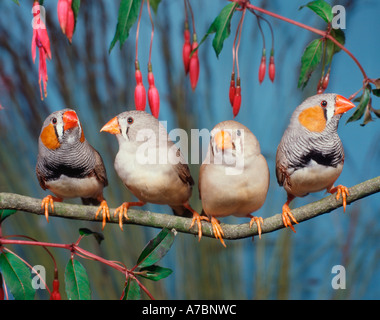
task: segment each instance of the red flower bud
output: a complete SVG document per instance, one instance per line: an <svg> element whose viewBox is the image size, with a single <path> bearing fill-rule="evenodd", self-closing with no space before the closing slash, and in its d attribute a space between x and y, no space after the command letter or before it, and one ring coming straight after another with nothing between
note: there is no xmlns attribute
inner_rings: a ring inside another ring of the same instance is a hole
<svg viewBox="0 0 380 320"><path fill-rule="evenodd" d="M273 82L274 82L275 76L275 68L274 57L272 54L270 57L269 68L268 72L270 80Z"/></svg>
<svg viewBox="0 0 380 320"><path fill-rule="evenodd" d="M61 300L61 296L59 290L59 281L58 279L54 279L53 282L53 289L50 296L50 300Z"/></svg>
<svg viewBox="0 0 380 320"><path fill-rule="evenodd" d="M194 91L196 87L199 77L199 65L198 50L195 50L193 54L190 59L189 69L190 77L190 81L193 92ZM193 51L196 47L197 49L198 44L195 40L192 45L192 49Z"/></svg>
<svg viewBox="0 0 380 320"><path fill-rule="evenodd" d="M261 59L261 62L259 68L259 79L260 85L263 81L265 76L266 70L266 57L264 54Z"/></svg>
<svg viewBox="0 0 380 320"><path fill-rule="evenodd" d="M327 87L329 82L330 72L329 70L326 75L322 78L319 80L317 88L317 94L323 94Z"/></svg>
<svg viewBox="0 0 380 320"><path fill-rule="evenodd" d="M74 32L75 22L74 13L72 9L72 0L58 0L57 10L58 18L62 31L67 37L71 44L73 34Z"/></svg>
<svg viewBox="0 0 380 320"><path fill-rule="evenodd" d="M329 81L330 73L330 71L328 71L324 78L322 82L322 89L325 90L327 89Z"/></svg>
<svg viewBox="0 0 380 320"><path fill-rule="evenodd" d="M233 102L233 116L236 117L239 112L241 104L241 93L240 78L238 78L237 81L237 83L235 91L235 96Z"/></svg>
<svg viewBox="0 0 380 320"><path fill-rule="evenodd" d="M191 50L190 37L190 31L187 29L185 29L184 33L184 37L185 41L183 45L182 56L183 54L183 62L186 75L189 71L190 57Z"/></svg>
<svg viewBox="0 0 380 320"><path fill-rule="evenodd" d="M146 91L142 81L142 75L140 70L136 69L135 73L136 85L134 95L136 111L137 110L145 111L146 103Z"/></svg>
<svg viewBox="0 0 380 320"><path fill-rule="evenodd" d="M148 99L150 108L152 115L156 118L158 118L159 114L159 109L160 103L159 94L157 88L155 87L154 76L153 74L150 70L148 73L149 90L148 88Z"/></svg>
<svg viewBox="0 0 380 320"><path fill-rule="evenodd" d="M235 76L234 71L231 75L231 78L229 92L229 98L231 106L233 107L233 106L235 95L236 88L235 87Z"/></svg>

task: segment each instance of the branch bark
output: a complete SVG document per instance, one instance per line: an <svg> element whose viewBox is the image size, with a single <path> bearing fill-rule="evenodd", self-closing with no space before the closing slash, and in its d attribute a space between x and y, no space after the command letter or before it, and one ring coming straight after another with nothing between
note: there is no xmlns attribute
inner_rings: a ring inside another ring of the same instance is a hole
<svg viewBox="0 0 380 320"><path fill-rule="evenodd" d="M124 220L124 224L133 224L158 228L163 228L174 229L178 232L187 233L198 235L196 223L190 230L191 219L167 214L161 214L143 210L136 210L131 208L128 211L129 220ZM322 199L298 208L292 209L292 213L299 223L316 217L329 212L342 206L342 200L337 201L335 193ZM0 210L5 209L11 209L40 215L44 215L41 209L41 199L38 199L16 194L8 193L0 193ZM50 214L50 216L72 219L94 221L97 207L92 206L76 205L58 202L54 204L55 208L55 212ZM380 176L349 188L350 194L347 199L347 205L365 197L380 192ZM257 226L254 224L250 230L249 226L249 222L242 224L221 224L224 232L224 239L235 240L250 237L257 235ZM275 231L284 227L281 214L276 214L265 219L262 228L262 234ZM210 237L214 237L210 223L202 222L202 228L203 236ZM111 213L111 221L107 223L118 223L118 217L114 217ZM112 214L115 209L110 209ZM100 216L97 221L101 222Z"/></svg>

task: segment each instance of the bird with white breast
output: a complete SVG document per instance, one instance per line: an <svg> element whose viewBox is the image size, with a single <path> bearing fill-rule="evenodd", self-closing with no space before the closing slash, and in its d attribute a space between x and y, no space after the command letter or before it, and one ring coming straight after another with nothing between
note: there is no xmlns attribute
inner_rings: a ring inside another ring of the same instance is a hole
<svg viewBox="0 0 380 320"><path fill-rule="evenodd" d="M346 199L349 194L348 188L342 185L333 186L343 170L344 158L344 152L342 143L337 132L339 121L343 114L356 106L350 101L339 94L318 94L307 99L295 109L291 117L289 125L285 131L277 148L276 161L276 174L279 185L284 187L287 194L287 200L282 209L282 217L284 225L291 228L295 232L292 222L298 224L289 207L290 202L296 197L303 197L310 193L325 190L332 194L337 192L336 198L338 201L342 197L344 212L346 208Z"/></svg>
<svg viewBox="0 0 380 320"><path fill-rule="evenodd" d="M54 201L60 202L64 199L81 197L83 204L99 205L95 218L102 212L103 218L103 229L106 223L106 218L110 219L109 209L106 201L103 196L103 190L108 184L106 170L102 159L99 153L90 145L86 139L79 119L75 111L69 108L54 112L47 117L43 124L39 138L38 145L38 155L36 167L36 175L43 190L49 189L55 196L49 195L42 200L41 206L48 222L49 210L49 204L54 213Z"/></svg>

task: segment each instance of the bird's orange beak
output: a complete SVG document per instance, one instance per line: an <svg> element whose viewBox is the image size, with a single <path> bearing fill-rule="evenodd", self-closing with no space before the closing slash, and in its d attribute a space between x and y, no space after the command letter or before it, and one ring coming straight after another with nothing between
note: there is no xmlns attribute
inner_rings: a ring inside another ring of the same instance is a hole
<svg viewBox="0 0 380 320"><path fill-rule="evenodd" d="M336 98L336 104L335 111L334 115L338 114L342 114L355 107L355 106L351 101L340 95L337 95Z"/></svg>
<svg viewBox="0 0 380 320"><path fill-rule="evenodd" d="M227 132L222 130L220 131L219 131L215 134L214 139L216 145L220 150L231 149L233 148L232 139L231 135Z"/></svg>
<svg viewBox="0 0 380 320"><path fill-rule="evenodd" d="M63 115L64 130L66 131L67 130L76 127L78 124L78 120L79 122L77 115L74 111L70 110L68 111L66 111Z"/></svg>
<svg viewBox="0 0 380 320"><path fill-rule="evenodd" d="M117 117L112 118L109 122L104 125L100 131L100 132L104 131L113 134L119 134L120 132L120 128Z"/></svg>

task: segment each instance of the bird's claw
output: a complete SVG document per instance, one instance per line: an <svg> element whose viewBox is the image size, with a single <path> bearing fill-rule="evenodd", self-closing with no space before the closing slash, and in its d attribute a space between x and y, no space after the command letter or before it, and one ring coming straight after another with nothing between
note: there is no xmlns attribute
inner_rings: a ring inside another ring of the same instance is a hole
<svg viewBox="0 0 380 320"><path fill-rule="evenodd" d="M220 223L216 218L212 217L211 216L211 221L210 221L212 225L212 229L216 239L219 239L223 246L226 247L225 243L223 239L224 233L220 225Z"/></svg>
<svg viewBox="0 0 380 320"><path fill-rule="evenodd" d="M293 232L296 232L292 224L291 219L294 223L298 224L297 220L294 217L288 205L286 204L284 204L282 208L282 217L283 223L285 227L290 227Z"/></svg>
<svg viewBox="0 0 380 320"><path fill-rule="evenodd" d="M125 202L115 210L114 215L114 216L118 215L119 217L119 226L122 231L123 231L123 217L124 217L128 220L129 218L127 214L128 209L129 207L129 203L127 202Z"/></svg>
<svg viewBox="0 0 380 320"><path fill-rule="evenodd" d="M104 230L106 223L106 221L107 217L109 222L110 220L110 211L107 202L104 200L102 200L98 209L95 216L95 220L97 218L100 212L102 212L102 216L103 220L102 225L102 230Z"/></svg>
<svg viewBox="0 0 380 320"><path fill-rule="evenodd" d="M338 202L341 196L342 196L342 198L344 213L346 210L347 200L346 200L349 195L349 193L348 188L342 185L338 185L338 186L333 188L328 192L332 194L336 192L336 199Z"/></svg>
<svg viewBox="0 0 380 320"><path fill-rule="evenodd" d="M195 211L193 211L193 216L191 224L189 229L190 229L194 226L195 222L197 223L198 231L198 236L200 242L202 235L202 227L201 220L204 220L209 222L209 219L207 217L199 215L200 214Z"/></svg>
<svg viewBox="0 0 380 320"><path fill-rule="evenodd" d="M250 216L251 218L249 225L249 226L251 229L254 222L258 225L257 226L258 233L260 240L261 238L261 234L262 232L261 225L262 227L264 222L262 217Z"/></svg>

